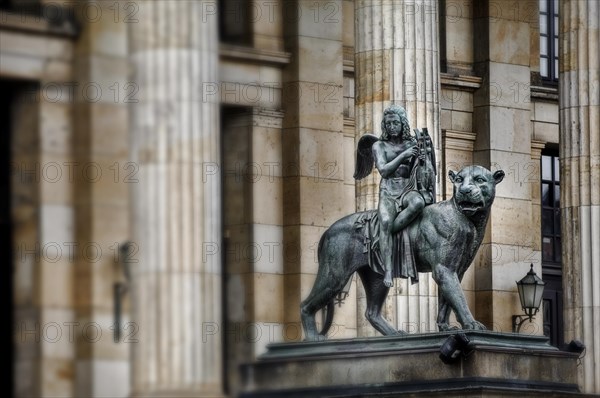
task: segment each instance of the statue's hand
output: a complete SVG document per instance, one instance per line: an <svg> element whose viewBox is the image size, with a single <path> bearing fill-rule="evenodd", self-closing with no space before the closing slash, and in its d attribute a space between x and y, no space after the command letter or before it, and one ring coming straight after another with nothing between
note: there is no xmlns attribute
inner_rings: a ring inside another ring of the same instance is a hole
<svg viewBox="0 0 600 398"><path fill-rule="evenodd" d="M413 156L418 156L419 152L418 148L416 146L409 148L404 151L400 154L401 160L402 163L406 163L410 161Z"/></svg>

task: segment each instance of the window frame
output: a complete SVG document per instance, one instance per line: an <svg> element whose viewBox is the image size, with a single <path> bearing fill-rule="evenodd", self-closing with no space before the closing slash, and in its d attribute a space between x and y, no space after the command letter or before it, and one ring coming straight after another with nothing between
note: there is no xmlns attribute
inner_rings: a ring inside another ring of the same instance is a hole
<svg viewBox="0 0 600 398"><path fill-rule="evenodd" d="M562 275L562 251L557 249L560 245L562 241L562 233L560 225L560 190L559 157L556 152L544 152L540 160L540 205L541 209L540 220L540 229L542 241L542 265L546 274ZM552 238L552 258L544 257L544 238ZM552 211L552 226L550 234L547 231L547 225L544 224L544 212ZM544 158L550 158L550 179L544 177ZM549 187L548 192L550 199L550 205L545 205L543 193L545 184ZM559 198L556 197L557 186Z"/></svg>
<svg viewBox="0 0 600 398"><path fill-rule="evenodd" d="M540 233L542 241L542 278L546 283L543 296L542 318L543 322L543 334L549 338L551 345L562 348L564 341L563 297L562 280L562 252L556 250L557 238L562 242L562 229L555 224L560 222L560 197L556 197L556 188L558 185L560 193L560 164L558 150L547 149L542 152L540 160ZM551 259L544 258L543 240L545 236L550 236L553 242ZM544 211L552 210L552 234L545 234L544 229ZM544 184L548 184L549 205L544 205ZM544 158L550 158L550 174L544 166Z"/></svg>
<svg viewBox="0 0 600 398"><path fill-rule="evenodd" d="M543 83L551 85L557 85L559 76L559 34L559 18L559 9L558 0L539 0L539 13L540 49L539 53L540 61L540 73ZM547 64L547 76L542 73L542 63L544 59ZM547 44L545 47L546 55L542 55L544 50L542 44L544 37ZM546 33L542 33L543 22L545 22L546 29ZM545 4L545 11L542 11L542 4Z"/></svg>

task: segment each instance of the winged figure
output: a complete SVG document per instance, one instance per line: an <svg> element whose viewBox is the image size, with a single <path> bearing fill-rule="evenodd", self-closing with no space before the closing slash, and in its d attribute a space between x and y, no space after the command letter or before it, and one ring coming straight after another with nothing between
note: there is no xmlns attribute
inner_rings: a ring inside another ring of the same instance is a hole
<svg viewBox="0 0 600 398"><path fill-rule="evenodd" d="M370 221L372 232L371 246L378 255L379 271L384 274L384 284L388 287L393 286L393 278L412 276L416 281L417 275L412 266L410 243L399 240L397 235L409 225L421 212L425 206L435 202L435 153L427 129L415 130L415 136L410 134L410 128L406 112L402 107L392 105L384 111L381 125L382 133L380 138L372 134L364 134L358 142L354 179L363 179L371 173L374 165L378 170L381 176L378 210L376 219Z"/></svg>

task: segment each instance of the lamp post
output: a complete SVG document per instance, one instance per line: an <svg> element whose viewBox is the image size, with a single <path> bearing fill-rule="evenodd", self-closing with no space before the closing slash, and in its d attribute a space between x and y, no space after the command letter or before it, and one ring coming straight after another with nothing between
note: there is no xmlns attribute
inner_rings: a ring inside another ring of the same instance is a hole
<svg viewBox="0 0 600 398"><path fill-rule="evenodd" d="M343 304L345 299L349 296L349 291L353 280L352 276L347 282L340 293L335 297L335 302L340 306Z"/></svg>
<svg viewBox="0 0 600 398"><path fill-rule="evenodd" d="M353 279L351 276L341 291L335 296L334 301L341 307L345 300L349 295L349 293ZM321 316L323 325L324 325L332 320L331 317L328 322L327 318L332 316L329 306L321 311Z"/></svg>
<svg viewBox="0 0 600 398"><path fill-rule="evenodd" d="M523 323L527 320L531 321L538 311L542 300L545 283L542 279L537 276L533 269L533 264L531 264L530 270L523 279L517 282L516 281L522 308L525 313L524 315L513 315L512 319L513 328L513 332L519 332Z"/></svg>

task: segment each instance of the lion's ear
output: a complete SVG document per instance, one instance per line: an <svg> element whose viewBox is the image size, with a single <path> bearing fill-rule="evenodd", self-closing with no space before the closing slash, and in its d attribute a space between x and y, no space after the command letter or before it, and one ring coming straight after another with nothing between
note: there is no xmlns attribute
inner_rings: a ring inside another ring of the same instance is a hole
<svg viewBox="0 0 600 398"><path fill-rule="evenodd" d="M503 179L505 175L505 172L502 170L497 170L493 175L495 182L495 184L499 184Z"/></svg>
<svg viewBox="0 0 600 398"><path fill-rule="evenodd" d="M456 177L456 173L454 171L450 170L449 169L448 176L452 183L453 181L454 183L454 181Z"/></svg>

